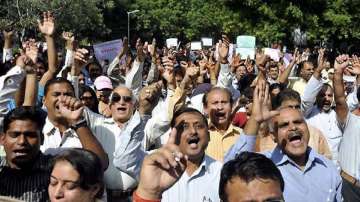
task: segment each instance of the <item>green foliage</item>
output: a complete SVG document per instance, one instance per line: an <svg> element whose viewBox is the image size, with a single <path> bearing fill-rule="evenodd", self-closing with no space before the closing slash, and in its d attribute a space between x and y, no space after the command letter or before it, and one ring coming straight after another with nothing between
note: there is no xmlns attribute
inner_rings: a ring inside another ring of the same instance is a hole
<svg viewBox="0 0 360 202"><path fill-rule="evenodd" d="M20 31L25 30L37 30L37 20L41 18L41 13L48 10L52 11L56 21L57 32L68 31L75 32L80 37L86 37L95 38L110 31L104 26L102 12L99 8L100 0L26 0L3 0L4 4L0 5L0 24L1 28L9 26L13 29Z"/></svg>
<svg viewBox="0 0 360 202"><path fill-rule="evenodd" d="M210 1L196 0L133 0L129 8L142 10L140 14L136 14L138 19L137 24L137 29L141 32L146 32L161 33L164 38L171 37L178 37L190 40L197 40L202 36L211 36L216 37L219 33L223 31L234 37L241 34L255 35L260 43L267 44L271 42L282 40L288 43L292 42L292 33L295 28L299 28L307 33L309 43L324 40L360 39L359 20L360 2L347 0L304 0L302 1L290 0L267 1L263 0L214 0Z"/></svg>

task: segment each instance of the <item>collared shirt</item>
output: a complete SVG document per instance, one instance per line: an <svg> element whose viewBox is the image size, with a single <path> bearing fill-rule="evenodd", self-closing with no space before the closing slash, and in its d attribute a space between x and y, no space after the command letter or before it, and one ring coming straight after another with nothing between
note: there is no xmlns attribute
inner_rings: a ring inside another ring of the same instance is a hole
<svg viewBox="0 0 360 202"><path fill-rule="evenodd" d="M65 149L70 148L82 148L82 145L75 131L71 129L70 128L64 131L62 135L59 130L59 129L52 124L48 117L47 116L45 124L43 128L44 139L44 143L41 145L40 150L45 154L56 155Z"/></svg>
<svg viewBox="0 0 360 202"><path fill-rule="evenodd" d="M342 137L342 133L337 126L336 114L334 110L330 110L330 112L321 112L318 107L314 105L317 95L321 89L323 85L322 81L317 79L313 76L312 76L306 86L304 93L302 97L302 108L305 117L308 124L313 126L319 129L324 135L329 145L330 150L332 154L333 163L337 164L338 159L339 145Z"/></svg>
<svg viewBox="0 0 360 202"><path fill-rule="evenodd" d="M137 97L139 94L142 87L142 75L144 62L140 62L136 60L135 59L130 70L126 75L125 77L120 74L118 68L116 68L120 61L118 57L115 57L113 61L111 62L107 71L107 75L117 84L116 86L125 84L126 87L132 90L133 94Z"/></svg>
<svg viewBox="0 0 360 202"><path fill-rule="evenodd" d="M129 141L136 134L140 133L141 140L136 139L136 144L141 146L143 135L143 121L140 120L140 116L137 111L122 129L118 126L112 118L106 118L87 109L84 109L84 116L91 130L101 144L103 148L108 155L109 161L109 165L104 174L104 179L107 189L126 190L136 187L137 181L137 177L140 171L139 161L131 161L128 159L127 165L133 164L125 169L119 169L124 167L123 165L119 165L115 163L116 156L115 153L124 153L124 148L131 150L136 148L128 148ZM45 136L44 143L40 149L47 154L57 154L67 148L82 148L82 145L75 131L71 129L67 129L62 136L57 128L53 126L47 118L43 131Z"/></svg>
<svg viewBox="0 0 360 202"><path fill-rule="evenodd" d="M340 143L339 150L339 156L338 160L341 167L345 172L358 180L360 180L360 137L359 133L360 129L360 117L348 112L347 118L345 124L338 123L339 128L343 131L343 137Z"/></svg>
<svg viewBox="0 0 360 202"><path fill-rule="evenodd" d="M189 176L185 171L179 180L171 187L162 194L162 202L216 202L220 202L218 192L222 163L217 161L206 155L205 155L204 159L198 169L194 173Z"/></svg>
<svg viewBox="0 0 360 202"><path fill-rule="evenodd" d="M301 79L294 81L292 84L291 82L289 88L290 88L296 91L302 96L304 93L305 87L307 83L303 78L299 78Z"/></svg>
<svg viewBox="0 0 360 202"><path fill-rule="evenodd" d="M137 185L137 178L140 168L139 162L134 162L133 156L127 157L126 161L128 166L124 169L118 169L120 168L124 168L125 165L120 165L115 160L122 157L118 155L125 155L126 149L131 151L137 148L134 146L129 147L130 140L137 140L135 142L138 146L142 146L144 122L141 121L139 113L137 111L124 126L123 129L119 127L112 118L106 118L87 109L85 117L90 125L92 131L99 141L108 155L109 161L109 165L104 174L104 179L107 189L114 189L127 190L133 188Z"/></svg>
<svg viewBox="0 0 360 202"><path fill-rule="evenodd" d="M325 156L327 158L331 160L332 156L326 139L320 130L309 125L308 124L309 132L309 136L310 134L308 146L310 147L318 153ZM264 152L272 150L276 147L277 144L274 141L270 133L269 135L265 137L261 136L257 136L256 152Z"/></svg>
<svg viewBox="0 0 360 202"><path fill-rule="evenodd" d="M223 134L218 131L215 127L210 124L209 130L210 136L210 140L208 144L208 146L206 150L206 154L215 159L222 162L226 153L230 148L236 142L239 137L241 132L242 132L242 129L230 124L226 132L223 133Z"/></svg>
<svg viewBox="0 0 360 202"><path fill-rule="evenodd" d="M334 164L329 160L318 154L309 147L307 151L308 159L303 171L300 167L285 154L282 151L278 146L271 152L264 153L266 156L273 161L280 171L285 182L284 192L283 193L285 201L298 202L309 202L330 201L335 202L342 201L341 189L342 185L342 180L338 170Z"/></svg>
<svg viewBox="0 0 360 202"><path fill-rule="evenodd" d="M7 164L5 157L0 157L0 195L27 201L36 202L42 202L49 201L48 192L48 187L50 179L50 168L51 156L47 156L40 153L36 159L32 167L27 170L19 170L11 169Z"/></svg>

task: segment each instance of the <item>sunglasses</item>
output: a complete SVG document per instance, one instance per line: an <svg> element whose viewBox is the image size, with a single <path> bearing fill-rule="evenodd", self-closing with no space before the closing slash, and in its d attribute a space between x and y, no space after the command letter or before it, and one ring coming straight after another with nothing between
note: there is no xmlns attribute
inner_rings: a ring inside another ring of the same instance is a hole
<svg viewBox="0 0 360 202"><path fill-rule="evenodd" d="M132 102L132 96L124 96L117 94L119 93L113 92L110 97L110 99L111 103L115 103L120 101L122 98L124 102L128 103Z"/></svg>

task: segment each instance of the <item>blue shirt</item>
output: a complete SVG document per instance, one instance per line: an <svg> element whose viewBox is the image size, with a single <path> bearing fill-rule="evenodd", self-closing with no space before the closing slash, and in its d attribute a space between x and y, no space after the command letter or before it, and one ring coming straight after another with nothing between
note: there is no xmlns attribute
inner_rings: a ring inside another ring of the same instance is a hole
<svg viewBox="0 0 360 202"><path fill-rule="evenodd" d="M310 202L328 201L335 202L342 201L341 189L342 185L342 180L336 167L333 162L327 159L323 156L317 153L309 147L307 151L308 158L304 170L302 170L285 154L282 151L278 146L271 152L264 153L266 156L271 159L281 172L285 182L285 187L283 192L285 201L297 202L301 202L305 201Z"/></svg>
<svg viewBox="0 0 360 202"><path fill-rule="evenodd" d="M281 172L285 183L284 192L283 192L285 201L296 202L335 202L342 201L341 189L342 185L342 180L338 170L331 160L329 160L317 153L309 147L307 151L308 159L304 169L302 171L298 165L285 154L282 151L278 146L273 151L264 153L268 158L272 160L277 167ZM225 162L234 158L240 151L235 149L241 145L243 145L243 142L236 142L236 144L230 149L225 158ZM253 149L248 151L254 151L254 147Z"/></svg>

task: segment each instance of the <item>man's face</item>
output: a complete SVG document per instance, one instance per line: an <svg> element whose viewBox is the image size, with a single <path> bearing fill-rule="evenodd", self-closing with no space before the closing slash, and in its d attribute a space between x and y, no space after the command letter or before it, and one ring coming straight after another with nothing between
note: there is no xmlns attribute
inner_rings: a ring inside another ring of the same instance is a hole
<svg viewBox="0 0 360 202"><path fill-rule="evenodd" d="M311 77L314 72L314 68L313 64L307 62L305 63L304 64L304 65L300 72L300 76L306 81L308 81Z"/></svg>
<svg viewBox="0 0 360 202"><path fill-rule="evenodd" d="M213 90L208 94L207 105L205 108L206 113L209 115L211 121L218 129L222 129L226 130L230 122L232 106L229 95L223 90Z"/></svg>
<svg viewBox="0 0 360 202"><path fill-rule="evenodd" d="M247 182L238 177L235 177L228 181L225 188L225 192L227 196L228 202L263 202L268 201L279 200L283 199L280 183L277 181L270 179L260 179L256 178L249 182Z"/></svg>
<svg viewBox="0 0 360 202"><path fill-rule="evenodd" d="M188 156L189 160L198 160L202 158L205 150L207 146L210 139L207 126L205 121L199 113L195 112L185 112L176 118L175 122L175 126L177 129L177 145L179 143L180 151Z"/></svg>
<svg viewBox="0 0 360 202"><path fill-rule="evenodd" d="M74 93L72 88L70 84L63 82L65 83L55 83L50 86L49 87L48 91L44 98L43 102L48 112L48 117L51 119L55 119L61 117L59 110L60 99L64 97L69 96L74 97Z"/></svg>
<svg viewBox="0 0 360 202"><path fill-rule="evenodd" d="M132 94L130 90L128 88L124 87L117 87L113 92L112 100L110 100L110 109L112 113L112 118L117 122L124 123L128 121L131 117L133 113L134 109L134 101L132 98Z"/></svg>
<svg viewBox="0 0 360 202"><path fill-rule="evenodd" d="M5 133L1 135L1 143L4 147L6 154L6 158L8 163L10 167L18 169L33 162L40 150L41 138L41 133L37 126L35 122L28 120L16 120L11 122L8 129Z"/></svg>
<svg viewBox="0 0 360 202"><path fill-rule="evenodd" d="M38 61L35 65L37 79L39 82L46 71L46 69L43 63L39 62Z"/></svg>
<svg viewBox="0 0 360 202"><path fill-rule="evenodd" d="M325 94L322 101L322 109L323 111L328 112L332 109L331 108L333 101L333 91L331 87L328 87L326 91L325 90Z"/></svg>
<svg viewBox="0 0 360 202"><path fill-rule="evenodd" d="M273 66L269 68L269 75L271 79L276 80L278 78L279 72L278 67L277 66Z"/></svg>
<svg viewBox="0 0 360 202"><path fill-rule="evenodd" d="M283 108L291 108L300 110L301 106L300 102L298 100L294 99L288 99L290 100L286 100L282 102L280 107Z"/></svg>
<svg viewBox="0 0 360 202"><path fill-rule="evenodd" d="M239 80L243 78L246 74L247 73L246 71L246 67L244 65L240 65L236 70L236 79Z"/></svg>
<svg viewBox="0 0 360 202"><path fill-rule="evenodd" d="M295 159L303 159L306 154L307 147L309 139L309 133L307 125L300 111L301 110L290 108L284 108L280 110L280 114L274 118L275 134L275 140L280 147L290 158Z"/></svg>

